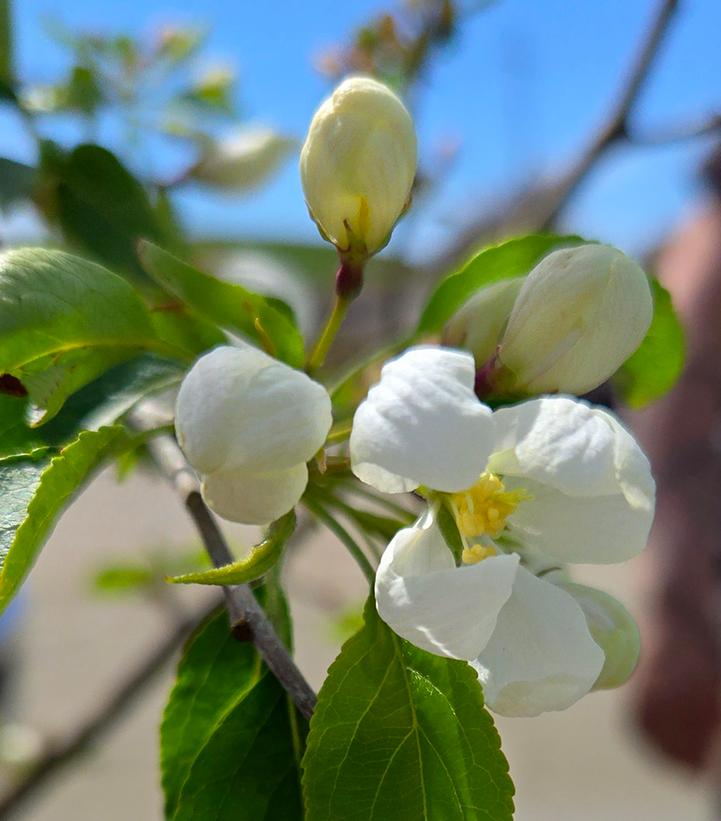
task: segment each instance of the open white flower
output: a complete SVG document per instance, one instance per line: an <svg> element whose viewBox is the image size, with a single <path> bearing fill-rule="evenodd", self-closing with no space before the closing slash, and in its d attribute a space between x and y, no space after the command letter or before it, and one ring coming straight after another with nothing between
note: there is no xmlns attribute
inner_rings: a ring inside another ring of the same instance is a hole
<svg viewBox="0 0 721 821"><path fill-rule="evenodd" d="M474 363L470 353L420 346L385 365L381 378L356 413L350 443L353 473L383 492L401 492L423 487L433 501L415 526L399 531L384 553L375 579L378 613L397 633L430 652L471 661L478 670L489 706L504 715L528 715L567 707L591 689L604 665L604 654L591 635L582 609L571 594L527 570L530 555L547 557L549 567L562 562L607 563L623 561L644 549L653 514L654 486L647 460L631 436L611 414L577 400L558 396L541 398L492 412L473 394ZM464 546L461 566L457 565L438 524L442 508L453 515Z"/></svg>
<svg viewBox="0 0 721 821"><path fill-rule="evenodd" d="M190 463L202 476L202 493L207 504L223 518L248 524L267 524L291 510L303 494L308 478L306 463L322 446L332 423L330 399L325 389L302 372L295 370L241 341L237 346L218 347L198 360L183 381L178 395L175 426L179 443Z"/></svg>

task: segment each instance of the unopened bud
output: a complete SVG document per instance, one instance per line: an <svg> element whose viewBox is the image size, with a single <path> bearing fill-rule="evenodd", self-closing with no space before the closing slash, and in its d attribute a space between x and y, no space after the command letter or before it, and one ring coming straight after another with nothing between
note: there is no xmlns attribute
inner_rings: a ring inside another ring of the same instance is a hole
<svg viewBox="0 0 721 821"><path fill-rule="evenodd" d="M294 146L294 141L277 133L273 129L262 126L248 126L226 139L209 143L200 158L188 174L188 178L220 188L239 190L250 190L260 185L274 173Z"/></svg>
<svg viewBox="0 0 721 821"><path fill-rule="evenodd" d="M496 282L480 290L454 315L445 328L443 342L450 346L463 348L473 353L477 365L481 366L494 355L503 331L523 282L522 277Z"/></svg>
<svg viewBox="0 0 721 821"><path fill-rule="evenodd" d="M308 208L322 235L345 253L363 260L386 245L395 224L408 205L416 168L417 145L411 116L399 98L383 84L366 77L353 77L341 83L315 114L301 153L300 166L303 187Z"/></svg>
<svg viewBox="0 0 721 821"><path fill-rule="evenodd" d="M638 628L633 618L627 610L618 600L599 590L579 584L566 582L559 585L573 596L584 612L591 636L604 652L605 662L593 689L610 689L621 686L629 679L636 667L640 651L640 638Z"/></svg>
<svg viewBox="0 0 721 821"><path fill-rule="evenodd" d="M266 524L289 512L299 500L306 486L308 475L306 464L323 444L332 422L330 397L323 386L244 342L238 342L237 346L221 346L202 356L185 376L178 394L175 423L177 439L189 462L201 476L203 497L210 508L224 518L247 524Z"/></svg>
<svg viewBox="0 0 721 821"><path fill-rule="evenodd" d="M637 264L614 247L590 244L555 251L543 259L527 276L517 298L501 342L499 363L507 370L503 384L512 392L537 393L553 392L586 393L607 380L638 347L647 333L653 315L653 303L647 276Z"/></svg>

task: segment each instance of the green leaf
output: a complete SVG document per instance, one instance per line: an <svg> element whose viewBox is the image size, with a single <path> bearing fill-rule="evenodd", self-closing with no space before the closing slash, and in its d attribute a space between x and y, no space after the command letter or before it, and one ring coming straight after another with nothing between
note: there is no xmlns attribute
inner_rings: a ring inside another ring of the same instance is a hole
<svg viewBox="0 0 721 821"><path fill-rule="evenodd" d="M281 558L285 545L295 529L296 523L295 513L292 511L271 525L265 539L253 547L248 555L230 564L217 568L175 576L168 579L171 583L217 585L238 585L254 581L268 572Z"/></svg>
<svg viewBox="0 0 721 821"><path fill-rule="evenodd" d="M56 415L68 397L116 364L135 356L143 349L177 351L156 337L148 312L137 294L126 281L98 265L63 252L43 249L23 249L6 253L0 260L0 373L7 372L20 379L30 398L33 407L28 420L37 425L43 424ZM178 356L187 357L183 351Z"/></svg>
<svg viewBox="0 0 721 821"><path fill-rule="evenodd" d="M585 241L576 236L563 236L540 234L513 239L484 249L474 257L459 271L443 279L431 296L424 309L416 330L417 336L438 332L457 310L479 289L499 280L525 276L543 257L556 248L578 244Z"/></svg>
<svg viewBox="0 0 721 821"><path fill-rule="evenodd" d="M194 268L151 242L143 241L139 244L139 254L145 268L163 288L167 289L196 312L221 326L251 339L265 347L268 339L275 348L278 358L295 367L302 367L304 360L303 340L299 330L286 314L279 311L265 298L238 285L220 280Z"/></svg>
<svg viewBox="0 0 721 821"><path fill-rule="evenodd" d="M134 444L136 437L130 436L122 426L114 426L84 432L55 456L12 458L0 460L0 495L3 505L0 521L0 613L8 605L33 565L45 541L50 534L60 514L93 473L101 464Z"/></svg>
<svg viewBox="0 0 721 821"><path fill-rule="evenodd" d="M319 694L303 762L303 785L308 818L314 821L456 821L504 821L513 817L513 787L492 719L483 706L482 691L475 672L464 662L430 655L399 639L378 617L372 598L365 607L365 627L343 646Z"/></svg>
<svg viewBox="0 0 721 821"><path fill-rule="evenodd" d="M0 372L12 373L22 379L23 370L32 366L33 373L38 371L37 360L48 357L47 366L57 365L61 356L69 352L92 348L158 349L162 347L155 335L146 309L137 293L121 278L99 265L60 251L35 248L8 251L0 259Z"/></svg>
<svg viewBox="0 0 721 821"><path fill-rule="evenodd" d="M95 430L115 422L145 396L172 386L181 380L184 370L176 363L147 354L113 368L77 392L67 401L59 414L41 428L29 428L26 421L33 416L33 407L27 397L0 395L0 459L10 456L30 455L35 451L66 444L82 430Z"/></svg>
<svg viewBox="0 0 721 821"><path fill-rule="evenodd" d="M34 427L42 425L52 419L58 413L69 396L92 381L113 366L131 358L135 353L131 348L99 347L89 350L80 349L67 351L55 364L48 365L45 356L23 369L22 382L31 397L31 407L28 411L27 418L30 425Z"/></svg>
<svg viewBox="0 0 721 821"><path fill-rule="evenodd" d="M12 25L11 0L0 0L0 83L4 86L11 88L14 82L14 75L13 58L14 54Z"/></svg>
<svg viewBox="0 0 721 821"><path fill-rule="evenodd" d="M179 666L177 680L169 698L161 727L161 753L162 781L166 800L165 817L174 821L265 821L301 821L303 815L299 779L300 747L306 728L290 706L287 695L272 675L265 670L251 644L239 642L230 634L226 613L220 613L206 622L189 642Z"/></svg>
<svg viewBox="0 0 721 821"><path fill-rule="evenodd" d="M36 169L22 163L5 158L0 158L0 209L6 210L14 204L31 198L34 192L37 178Z"/></svg>
<svg viewBox="0 0 721 821"><path fill-rule="evenodd" d="M145 189L111 152L96 145L82 145L67 154L52 143L46 142L42 145L41 166L46 182L46 195L40 202L48 219L58 221L68 241L89 252L109 266L145 278L135 255L135 243L139 237L148 237L161 241L166 238Z"/></svg>
<svg viewBox="0 0 721 821"><path fill-rule="evenodd" d="M157 583L157 576L154 572L152 567L145 565L125 564L104 568L97 573L93 580L93 587L96 592L108 595L124 595L128 593L135 593L150 589Z"/></svg>
<svg viewBox="0 0 721 821"><path fill-rule="evenodd" d="M640 408L658 399L671 390L682 372L685 355L685 341L683 328L673 306L670 293L653 277L651 283L654 300L654 311L652 323L641 345L619 370L612 380L623 402L632 408Z"/></svg>

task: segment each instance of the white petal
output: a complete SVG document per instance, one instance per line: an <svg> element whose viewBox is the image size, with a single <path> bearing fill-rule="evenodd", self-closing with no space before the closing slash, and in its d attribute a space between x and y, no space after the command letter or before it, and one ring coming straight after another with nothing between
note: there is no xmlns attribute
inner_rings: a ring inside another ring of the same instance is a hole
<svg viewBox="0 0 721 821"><path fill-rule="evenodd" d="M646 545L654 513L654 484L647 459L633 438L610 413L557 396L523 404L534 406L523 411L523 405L510 409L515 415L498 412L495 416L505 428L505 446L520 432L519 445L491 458L491 464L505 474L508 488L523 487L533 498L522 502L509 518L509 525L523 536L524 541L562 562L615 563L638 555ZM548 460L546 466L540 462L541 457Z"/></svg>
<svg viewBox="0 0 721 821"><path fill-rule="evenodd" d="M209 507L220 516L231 521L247 524L263 525L272 522L291 510L297 504L305 489L308 477L306 465L302 463L291 468L264 473L253 474L242 471L216 471L204 477L202 485L202 495Z"/></svg>
<svg viewBox="0 0 721 821"><path fill-rule="evenodd" d="M332 422L330 399L325 389L306 375L283 364L252 347L243 343L238 347L220 347L201 358L185 378L178 397L176 417L176 428L181 446L194 467L201 472L210 473L220 469L240 469L252 472L264 472L292 467L311 458L323 443Z"/></svg>
<svg viewBox="0 0 721 821"><path fill-rule="evenodd" d="M473 356L465 352L429 346L413 348L384 366L379 383L373 387L355 414L350 441L350 452L353 472L363 481L385 492L405 492L422 485L438 490L450 492L465 489L474 483L485 468L493 440L493 424L490 410L478 400L473 391L475 376Z"/></svg>
<svg viewBox="0 0 721 821"><path fill-rule="evenodd" d="M498 438L488 468L504 475L527 477L572 495L586 496L617 491L614 460L615 434L613 427L585 402L559 396L538 398L496 411L493 415Z"/></svg>
<svg viewBox="0 0 721 821"><path fill-rule="evenodd" d="M234 427L238 404L231 398L238 392L243 393L254 374L267 366L269 357L251 346L244 345L241 349L223 345L198 359L184 379L177 398L175 423L178 440L187 458L198 471L205 473L212 472L223 465L227 456L229 430Z"/></svg>
<svg viewBox="0 0 721 821"><path fill-rule="evenodd" d="M474 565L456 567L451 554L434 520L433 513L429 511L412 527L399 531L384 552L376 576L375 592L378 611L382 619L397 633L417 646L434 654L469 660L475 659L489 639L495 627L497 615L510 595L519 560L516 554L488 558Z"/></svg>
<svg viewBox="0 0 721 821"><path fill-rule="evenodd" d="M545 711L566 709L590 690L604 665L604 653L592 639L582 609L570 595L549 582L537 578L521 567L517 573L512 595L499 614L493 635L474 665L483 684L486 702L495 712L509 716L533 716Z"/></svg>
<svg viewBox="0 0 721 821"><path fill-rule="evenodd" d="M632 503L623 493L589 497L569 496L553 488L526 480L507 480L506 485L510 488L521 486L532 495L532 499L522 502L508 520L512 532L520 533L522 541L561 562L606 564L624 561L638 554L645 548L653 516L653 501L641 505Z"/></svg>

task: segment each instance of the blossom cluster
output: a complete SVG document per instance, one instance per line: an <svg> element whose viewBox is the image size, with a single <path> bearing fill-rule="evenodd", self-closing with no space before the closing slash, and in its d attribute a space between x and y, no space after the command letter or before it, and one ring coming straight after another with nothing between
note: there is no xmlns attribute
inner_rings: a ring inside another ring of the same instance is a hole
<svg viewBox="0 0 721 821"><path fill-rule="evenodd" d="M631 674L638 654L638 631L624 607L607 595L570 581L568 564L616 564L637 555L646 544L654 513L654 484L647 458L615 415L576 397L602 384L636 350L649 328L654 307L647 278L639 266L617 250L597 243L563 247L543 257L527 276L495 281L476 292L448 323L441 344L414 345L384 365L379 380L355 412L347 450L349 468L358 480L383 494L415 494L424 507L414 525L400 529L386 547L376 572L374 592L379 615L398 635L430 653L467 661L477 670L488 705L501 714L526 716L566 708L594 688L617 686ZM307 463L324 450L332 423L331 400L324 385L246 343L238 342L204 355L189 372L178 395L176 422L178 440L203 481L203 494L210 507L223 517L244 523L269 524L301 502L309 480ZM342 84L317 112L301 155L301 171L309 209L324 236L357 262L381 249L408 203L415 171L416 145L411 117L393 92L371 79L356 77ZM494 410L483 401L494 396L504 399Z"/></svg>

